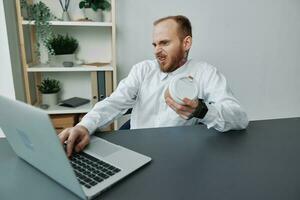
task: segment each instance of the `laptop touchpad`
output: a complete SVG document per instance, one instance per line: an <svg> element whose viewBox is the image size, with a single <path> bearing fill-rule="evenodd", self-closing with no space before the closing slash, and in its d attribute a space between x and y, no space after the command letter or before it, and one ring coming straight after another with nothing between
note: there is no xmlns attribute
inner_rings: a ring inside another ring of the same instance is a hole
<svg viewBox="0 0 300 200"><path fill-rule="evenodd" d="M88 146L88 150L93 152L102 157L106 157L122 149L118 146L102 140L100 139L94 138L90 141L90 145Z"/></svg>

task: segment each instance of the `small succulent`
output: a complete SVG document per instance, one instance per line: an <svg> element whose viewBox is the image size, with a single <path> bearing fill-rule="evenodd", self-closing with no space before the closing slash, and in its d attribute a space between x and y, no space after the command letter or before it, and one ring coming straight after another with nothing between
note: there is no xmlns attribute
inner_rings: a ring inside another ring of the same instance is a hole
<svg viewBox="0 0 300 200"><path fill-rule="evenodd" d="M45 79L40 83L42 84L37 86L40 92L44 94L48 94L55 93L59 92L61 88L60 87L60 83L59 81L54 79L47 78Z"/></svg>
<svg viewBox="0 0 300 200"><path fill-rule="evenodd" d="M46 46L50 54L53 55L72 54L75 52L78 47L78 41L74 38L68 35L62 35L58 34L47 40Z"/></svg>

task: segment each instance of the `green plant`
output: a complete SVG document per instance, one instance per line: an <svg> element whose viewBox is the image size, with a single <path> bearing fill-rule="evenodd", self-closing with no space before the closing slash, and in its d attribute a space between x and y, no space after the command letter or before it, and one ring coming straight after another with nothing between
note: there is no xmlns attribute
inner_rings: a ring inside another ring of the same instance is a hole
<svg viewBox="0 0 300 200"><path fill-rule="evenodd" d="M51 51L53 50L52 54L55 55L69 54L73 54L76 50L78 47L78 41L74 38L68 35L68 34L64 36L59 34L58 34L47 40L46 46L51 55Z"/></svg>
<svg viewBox="0 0 300 200"><path fill-rule="evenodd" d="M41 45L41 44L45 45L48 39L52 37L53 33L53 30L49 22L50 20L57 19L51 12L47 5L40 1L36 3L32 4L28 4L26 0L21 0L21 7L27 9L28 19L29 20L34 22L36 31L35 30L36 38L36 52L39 57L40 55L39 49Z"/></svg>
<svg viewBox="0 0 300 200"><path fill-rule="evenodd" d="M59 81L54 79L47 78L45 79L40 83L42 84L37 86L40 92L44 94L48 94L55 93L59 92L61 88L60 87L60 83Z"/></svg>
<svg viewBox="0 0 300 200"><path fill-rule="evenodd" d="M83 0L79 3L79 7L80 9L85 8L91 8L95 11L99 10L97 9L104 10L109 10L111 9L111 5L109 1L105 0Z"/></svg>

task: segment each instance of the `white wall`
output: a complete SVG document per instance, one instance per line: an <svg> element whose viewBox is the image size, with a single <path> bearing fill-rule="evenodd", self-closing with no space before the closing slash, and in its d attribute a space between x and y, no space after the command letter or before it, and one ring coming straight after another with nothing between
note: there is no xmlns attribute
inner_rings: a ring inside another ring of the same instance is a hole
<svg viewBox="0 0 300 200"><path fill-rule="evenodd" d="M3 1L0 1L0 25L1 29L0 34L0 47L1 45L0 52L0 95L4 95L10 97L15 97L15 92L13 82L12 71L11 64L11 60L9 50L7 32L5 18L4 12Z"/></svg>
<svg viewBox="0 0 300 200"><path fill-rule="evenodd" d="M0 1L0 25L1 29L0 34L0 81L0 95L2 95L15 99L15 93L12 74L11 61L9 50L8 41L4 11L3 1ZM0 126L0 138L4 136Z"/></svg>
<svg viewBox="0 0 300 200"><path fill-rule="evenodd" d="M154 0L150 1L142 0L123 0L117 2L117 33L118 79L125 78L133 64L145 59L153 58L152 47L152 23L155 19L169 15L183 14L189 17L193 26L193 47L191 51L191 57L198 60L203 60L216 66L227 78L236 96L248 112L250 119L259 119L278 118L300 116L300 89L300 55L300 0L294 0L184 0Z"/></svg>
<svg viewBox="0 0 300 200"><path fill-rule="evenodd" d="M6 24L7 38L8 36L8 42L10 57L12 73L14 89L15 93L15 98L21 101L25 101L25 95L23 81L23 74L20 56L19 43L19 35L17 29L17 27L16 4L15 6L16 1L3 1L4 8L5 12Z"/></svg>

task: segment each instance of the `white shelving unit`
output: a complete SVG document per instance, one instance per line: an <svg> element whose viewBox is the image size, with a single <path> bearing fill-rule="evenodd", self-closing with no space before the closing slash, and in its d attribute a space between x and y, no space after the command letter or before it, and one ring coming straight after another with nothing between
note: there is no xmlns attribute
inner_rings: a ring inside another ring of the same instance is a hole
<svg viewBox="0 0 300 200"><path fill-rule="evenodd" d="M114 68L108 64L109 65L106 65L99 67L84 65L79 65L71 67L54 67L47 64L40 64L32 66L31 66L27 68L27 72L87 72L104 71L113 72L114 70Z"/></svg>
<svg viewBox="0 0 300 200"><path fill-rule="evenodd" d="M110 22L101 22L83 21L49 21L50 25L57 26L87 26L104 27L111 27L114 25ZM22 23L24 25L33 25L36 23L33 21L23 20Z"/></svg>
<svg viewBox="0 0 300 200"><path fill-rule="evenodd" d="M105 81L105 95L109 97L116 85L116 32L115 9L115 0L110 0L111 6L111 21L107 22L81 21L49 21L55 33L63 34L67 34L77 39L79 44L79 48L77 54L77 59L85 61L84 63L101 63L100 66L84 64L71 67L55 66L47 64L46 61L48 56L45 50L40 49L42 59L38 60L34 52L34 46L36 42L35 33L35 21L24 20L21 14L20 0L16 0L16 4L20 43L20 47L22 59L24 82L27 103L34 105L38 107L42 104L41 99L41 95L37 88L43 79L47 77L56 79L61 82L62 90L60 96L60 100L67 99L73 97L80 97L90 99L90 103L74 108L63 107L58 105L52 106L45 110L49 115L80 114L84 114L91 110L93 106L99 99L99 73L104 73ZM54 15L59 16L60 6L58 1L48 0L41 0L48 6ZM38 0L28 0L30 4ZM74 5L78 1L72 1ZM78 4L72 7L78 7Z"/></svg>
<svg viewBox="0 0 300 200"><path fill-rule="evenodd" d="M75 109L68 107L58 106L60 105L51 106L45 110L48 114L73 114L82 113L86 113L92 109L93 105L92 103L89 103L81 106L79 106Z"/></svg>

